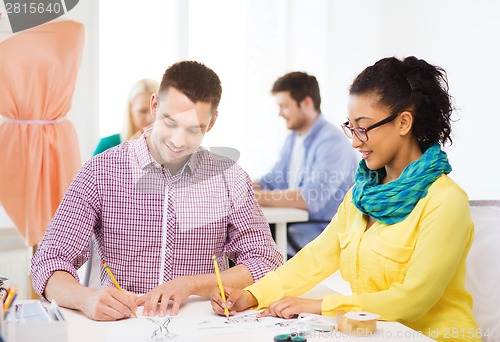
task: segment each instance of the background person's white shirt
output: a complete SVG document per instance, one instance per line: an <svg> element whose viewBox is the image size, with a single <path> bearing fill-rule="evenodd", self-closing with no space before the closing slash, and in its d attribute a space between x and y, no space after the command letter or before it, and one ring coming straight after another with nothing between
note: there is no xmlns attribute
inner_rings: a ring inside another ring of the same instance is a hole
<svg viewBox="0 0 500 342"><path fill-rule="evenodd" d="M305 151L304 142L307 134L302 135L296 134L293 147L290 161L290 165L287 177L288 181L289 189L298 189L298 183L300 179L300 173L304 159Z"/></svg>

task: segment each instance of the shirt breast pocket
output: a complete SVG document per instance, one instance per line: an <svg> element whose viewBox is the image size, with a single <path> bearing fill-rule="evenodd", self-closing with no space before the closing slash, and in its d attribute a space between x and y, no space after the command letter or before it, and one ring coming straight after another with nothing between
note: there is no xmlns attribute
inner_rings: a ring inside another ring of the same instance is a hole
<svg viewBox="0 0 500 342"><path fill-rule="evenodd" d="M372 252L372 257L370 261L372 264L372 270L383 270L384 280L388 288L393 283L403 283L407 270L410 259L413 253L413 248L387 241L378 235L376 235L371 242L370 247Z"/></svg>
<svg viewBox="0 0 500 342"><path fill-rule="evenodd" d="M356 269L356 251L354 247L354 243L351 243L354 237L354 232L348 232L344 233L337 233L340 247L340 261L339 268L343 279L347 280L354 279L354 273Z"/></svg>

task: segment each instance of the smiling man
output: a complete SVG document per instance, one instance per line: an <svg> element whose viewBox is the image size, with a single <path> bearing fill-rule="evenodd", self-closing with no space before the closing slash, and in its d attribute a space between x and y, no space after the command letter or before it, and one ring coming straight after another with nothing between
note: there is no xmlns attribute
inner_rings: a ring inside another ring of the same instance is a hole
<svg viewBox="0 0 500 342"><path fill-rule="evenodd" d="M357 163L354 153L340 131L327 122L321 112L321 97L318 83L315 77L303 72L291 72L279 78L273 85L272 92L279 107L279 114L286 122L287 128L292 131L286 140L279 159L273 168L261 178L254 182L255 195L260 205L306 209L309 213L309 222L290 224L288 228L288 255L292 256L321 233L334 215L345 194L353 183Z"/></svg>
<svg viewBox="0 0 500 342"><path fill-rule="evenodd" d="M218 76L204 65L193 61L184 61L173 65L165 72L158 93L151 96L150 107L154 120L153 127L144 133L140 139L125 142L94 157L83 166L65 195L32 262L33 285L37 292L50 300L55 299L59 305L80 310L94 320L113 320L130 317L139 305L144 305L143 314L148 315L177 314L181 303L194 294L208 297L217 284L211 255L215 254L223 271L221 275L225 285L240 288L247 286L281 264L282 258L273 241L266 221L254 197L251 180L239 166L229 159L215 155L200 147L203 137L215 124L222 90ZM125 293L114 288L105 271L100 274L102 288L94 289L80 285L76 270L89 258L89 241L93 238L101 261L106 261ZM232 260L236 266L228 268L226 259Z"/></svg>

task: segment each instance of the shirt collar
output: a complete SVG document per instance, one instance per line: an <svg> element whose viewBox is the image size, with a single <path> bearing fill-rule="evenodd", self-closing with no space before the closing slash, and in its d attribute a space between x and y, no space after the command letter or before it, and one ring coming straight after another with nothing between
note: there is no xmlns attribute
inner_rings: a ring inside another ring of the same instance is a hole
<svg viewBox="0 0 500 342"><path fill-rule="evenodd" d="M136 152L139 165L140 169L144 169L152 164L155 165L159 165L153 158L148 148L146 139L151 133L151 129L148 129L142 134L140 138L135 141L134 144L136 148Z"/></svg>
<svg viewBox="0 0 500 342"><path fill-rule="evenodd" d="M191 173L195 173L200 163L203 154L207 152L207 150L206 150L200 146L195 153L192 154L186 163L184 167L184 168L188 167L191 172Z"/></svg>
<svg viewBox="0 0 500 342"><path fill-rule="evenodd" d="M320 113L316 119L314 123L306 134L306 136L304 140L304 146L309 147L311 143L312 143L319 132L326 122L326 121L321 113ZM294 132L295 136L297 136L297 132Z"/></svg>
<svg viewBox="0 0 500 342"><path fill-rule="evenodd" d="M195 173L199 166L203 157L202 154L207 152L206 150L201 147L199 147L197 151L191 155L184 165L182 167L180 171L174 175L169 175L174 178L172 179L177 179L185 173L187 173L192 176Z"/></svg>

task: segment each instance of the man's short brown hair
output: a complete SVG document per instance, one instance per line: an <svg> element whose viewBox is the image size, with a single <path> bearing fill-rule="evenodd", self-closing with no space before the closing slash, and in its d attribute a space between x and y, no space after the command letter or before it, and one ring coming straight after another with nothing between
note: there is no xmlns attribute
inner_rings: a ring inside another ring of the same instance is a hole
<svg viewBox="0 0 500 342"><path fill-rule="evenodd" d="M203 64L195 61L181 61L170 66L164 73L159 89L159 95L167 92L170 87L172 87L184 94L193 102L206 102L211 103L213 111L216 111L220 101L222 92L221 81L215 72Z"/></svg>

